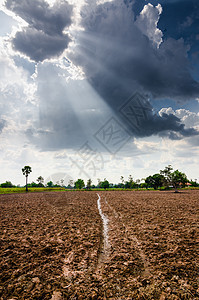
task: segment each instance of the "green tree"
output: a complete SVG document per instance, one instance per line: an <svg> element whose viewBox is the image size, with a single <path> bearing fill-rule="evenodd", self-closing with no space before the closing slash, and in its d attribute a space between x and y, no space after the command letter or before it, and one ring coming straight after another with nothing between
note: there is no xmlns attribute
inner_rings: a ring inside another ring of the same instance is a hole
<svg viewBox="0 0 199 300"><path fill-rule="evenodd" d="M165 182L163 184L167 187L168 187L172 184L171 180L171 176L172 172L171 172L173 169L171 165L168 165L164 170L160 170L160 175L163 175L164 177L163 181Z"/></svg>
<svg viewBox="0 0 199 300"><path fill-rule="evenodd" d="M91 188L92 180L90 179L88 179L86 188L89 190L91 190Z"/></svg>
<svg viewBox="0 0 199 300"><path fill-rule="evenodd" d="M164 179L164 176L160 174L156 173L158 174L151 175L153 176L148 176L145 180L146 185L147 183L147 187L151 187L155 189L160 188L158 187L162 187Z"/></svg>
<svg viewBox="0 0 199 300"><path fill-rule="evenodd" d="M22 168L22 172L24 176L25 174L26 180L26 192L28 192L28 176L32 171L31 167L29 166L24 166L24 168Z"/></svg>
<svg viewBox="0 0 199 300"><path fill-rule="evenodd" d="M9 181L5 181L7 182L1 184L1 187L4 188L11 188L15 186Z"/></svg>
<svg viewBox="0 0 199 300"><path fill-rule="evenodd" d="M142 188L143 188L147 189L148 187L148 185L144 182L145 183L141 183L140 186Z"/></svg>
<svg viewBox="0 0 199 300"><path fill-rule="evenodd" d="M105 177L103 182L102 180L100 187L104 189L105 189L109 188L110 184L108 180L107 180Z"/></svg>
<svg viewBox="0 0 199 300"><path fill-rule="evenodd" d="M34 182L30 183L32 184L28 184L28 187L38 187L38 184Z"/></svg>
<svg viewBox="0 0 199 300"><path fill-rule="evenodd" d="M124 186L126 190L127 189L132 189L135 185L135 183L134 183L132 175L129 175L128 180L129 181L126 181Z"/></svg>
<svg viewBox="0 0 199 300"><path fill-rule="evenodd" d="M40 175L37 179L38 185L39 187L43 187L44 185L43 186L44 180L45 179L41 176Z"/></svg>
<svg viewBox="0 0 199 300"><path fill-rule="evenodd" d="M132 175L129 175L128 181L129 183L130 189L132 189L134 185L133 179Z"/></svg>
<svg viewBox="0 0 199 300"><path fill-rule="evenodd" d="M139 179L136 180L137 189L139 189L140 184L141 180Z"/></svg>
<svg viewBox="0 0 199 300"><path fill-rule="evenodd" d="M99 177L97 180L98 182L97 187L100 188L101 188L101 181Z"/></svg>
<svg viewBox="0 0 199 300"><path fill-rule="evenodd" d="M47 183L47 187L50 187L48 188L53 187L53 183L54 182L50 181L48 182Z"/></svg>
<svg viewBox="0 0 199 300"><path fill-rule="evenodd" d="M198 187L199 185L197 182L197 179L193 180L192 179L188 182L194 187Z"/></svg>
<svg viewBox="0 0 199 300"><path fill-rule="evenodd" d="M174 187L176 192L177 192L177 188L180 186L184 187L185 185L188 181L187 176L186 177L185 173L180 172L179 170L175 170L172 174L171 172L171 182L173 186Z"/></svg>
<svg viewBox="0 0 199 300"><path fill-rule="evenodd" d="M75 188L80 189L82 189L85 185L84 180L80 179L78 179L75 183Z"/></svg>

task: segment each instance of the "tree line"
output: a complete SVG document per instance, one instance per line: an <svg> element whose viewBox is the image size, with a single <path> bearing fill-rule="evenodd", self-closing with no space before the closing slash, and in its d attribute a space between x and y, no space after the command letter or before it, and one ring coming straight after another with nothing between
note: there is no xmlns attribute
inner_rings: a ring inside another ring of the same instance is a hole
<svg viewBox="0 0 199 300"><path fill-rule="evenodd" d="M121 176L121 182L117 184L110 184L108 180L105 178L102 182L99 178L98 180L98 184L97 186L91 185L91 179L88 180L86 187L87 189L96 188L101 188L106 189L110 188L135 189L143 188L147 189L152 188L156 190L157 189L162 189L160 188L166 189L173 188L176 190L181 187L189 186L198 187L199 187L197 180L193 181L194 180L188 180L188 179L185 173L181 172L178 170L173 170L172 166L168 164L162 171L161 169L159 173L156 173L145 178L139 179L138 179L134 181L132 175L129 175L128 180L125 181L123 176ZM77 179L79 181L75 182L75 187L80 189L84 187L85 187L84 181L81 179Z"/></svg>
<svg viewBox="0 0 199 300"><path fill-rule="evenodd" d="M44 179L41 175L37 178L37 182L28 183L28 177L32 170L30 166L25 166L22 168L22 172L25 177L26 181L25 187L27 192L29 187L35 188L44 187L52 188L55 187L61 187L71 189L81 189L86 188L84 189L90 190L95 188L104 189L112 188L119 189L136 189L143 188L147 189L151 188L156 189L166 189L173 188L176 190L180 187L184 187L188 185L195 187L199 187L197 180L188 180L186 174L178 170L173 170L172 166L168 164L164 169L159 171L159 173L156 173L145 178L134 180L132 176L131 174L126 181L122 175L120 179L120 183L116 184L110 183L105 177L103 181L99 179L97 185L92 184L92 180L88 179L86 185L84 180L80 178L75 181L70 180L66 186L63 179L55 183L50 181L44 186ZM10 182L9 180L4 183L0 184L1 188L12 188L17 187Z"/></svg>

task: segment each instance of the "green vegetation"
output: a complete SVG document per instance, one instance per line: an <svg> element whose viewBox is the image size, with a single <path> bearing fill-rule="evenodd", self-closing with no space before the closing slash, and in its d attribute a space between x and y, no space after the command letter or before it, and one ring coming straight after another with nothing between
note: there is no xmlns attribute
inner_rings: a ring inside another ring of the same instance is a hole
<svg viewBox="0 0 199 300"><path fill-rule="evenodd" d="M22 170L23 174L26 178L26 183L25 187L14 186L10 180L0 184L0 194L15 193L21 193L29 191L31 192L50 191L80 190L91 190L95 191L102 190L107 190L111 191L115 190L119 191L120 190L156 190L175 189L176 193L179 188L186 188L199 189L199 185L196 180L188 180L186 174L181 172L178 170L173 171L172 165L167 165L164 170L160 170L160 172L149 176L147 178L137 179L134 182L132 175L129 175L127 182L122 175L121 178L121 182L117 184L110 183L105 177L102 182L99 178L97 185L92 184L92 180L88 178L86 187L83 179L77 179L77 181L69 180L68 185L64 187L64 180L62 179L60 180L61 186L58 181L55 185L51 180L44 186L44 178L41 176L38 177L36 181L28 184L28 176L32 170L30 166L25 166Z"/></svg>
<svg viewBox="0 0 199 300"><path fill-rule="evenodd" d="M78 189L83 189L81 188L85 187L85 185L84 180L80 179L78 179L75 183L75 188Z"/></svg>
<svg viewBox="0 0 199 300"><path fill-rule="evenodd" d="M91 190L91 188L92 180L90 179L88 179L86 188L87 190Z"/></svg>
<svg viewBox="0 0 199 300"><path fill-rule="evenodd" d="M1 184L1 187L4 188L11 188L15 187L10 181L6 181L6 182Z"/></svg>
<svg viewBox="0 0 199 300"><path fill-rule="evenodd" d="M107 189L109 188L110 184L106 178L103 179L105 180L101 182L100 180L98 183L99 187L106 190Z"/></svg>
<svg viewBox="0 0 199 300"><path fill-rule="evenodd" d="M50 181L47 183L47 187L53 187L53 183L54 182Z"/></svg>
<svg viewBox="0 0 199 300"><path fill-rule="evenodd" d="M24 193L26 192L26 188L15 187L13 188L0 188L0 194L4 194L17 193ZM55 191L65 191L65 188L47 188L43 187L45 188L28 188L28 191L31 192L42 192L46 191L44 192Z"/></svg>
<svg viewBox="0 0 199 300"><path fill-rule="evenodd" d="M183 173L177 170L176 170L172 173L171 174L171 182L174 188L176 189L180 187L180 186L185 187L185 186L188 181L187 176Z"/></svg>
<svg viewBox="0 0 199 300"><path fill-rule="evenodd" d="M164 176L160 174L155 174L151 176L148 176L145 180L146 185L147 189L149 187L151 187L155 189L159 188L163 186Z"/></svg>

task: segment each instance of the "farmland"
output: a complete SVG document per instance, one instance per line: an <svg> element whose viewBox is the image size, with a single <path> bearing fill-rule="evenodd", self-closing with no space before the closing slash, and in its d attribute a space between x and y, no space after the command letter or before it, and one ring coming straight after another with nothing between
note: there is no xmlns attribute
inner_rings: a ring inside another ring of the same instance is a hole
<svg viewBox="0 0 199 300"><path fill-rule="evenodd" d="M176 192L168 191L103 191L45 192L26 194L18 194L0 195L1 225L0 253L1 257L0 266L0 299L58 299L198 299L199 295L198 284L197 226L199 209L198 201L199 197L199 190ZM104 226L99 210L99 199L102 214L108 219L108 229L107 236L104 236Z"/></svg>

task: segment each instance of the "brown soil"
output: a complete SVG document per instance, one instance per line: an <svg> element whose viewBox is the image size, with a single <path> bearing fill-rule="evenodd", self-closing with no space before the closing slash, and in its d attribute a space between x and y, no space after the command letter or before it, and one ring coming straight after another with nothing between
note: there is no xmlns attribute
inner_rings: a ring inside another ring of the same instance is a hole
<svg viewBox="0 0 199 300"><path fill-rule="evenodd" d="M69 299L199 299L198 279L198 247L197 240L198 234L197 227L199 207L199 191L187 191L179 193L168 192L120 191L116 192L104 191L100 192L102 212L109 218L109 247L104 255L103 234L103 225L97 206L97 192L88 192L59 192L11 195L0 195L0 226L0 299L50 299L54 300Z"/></svg>

